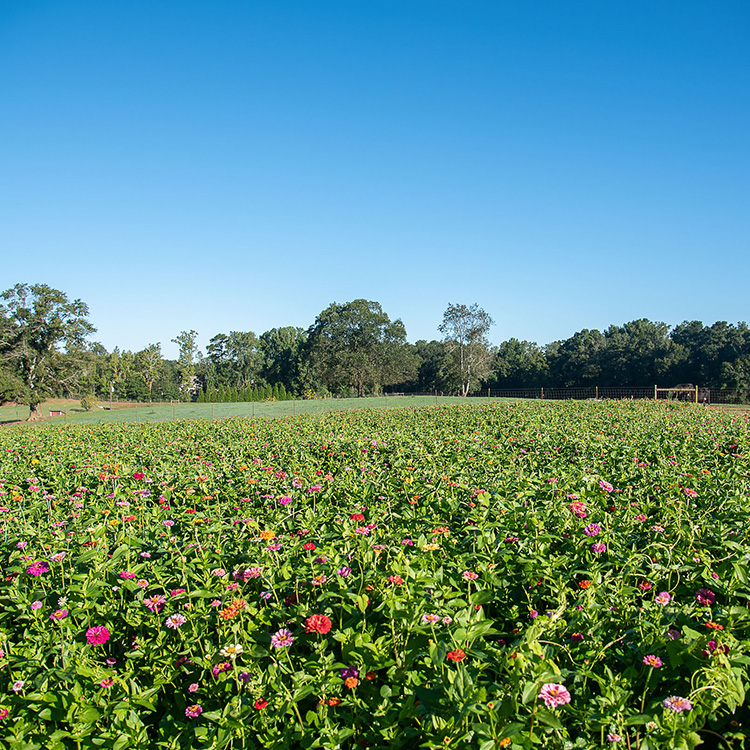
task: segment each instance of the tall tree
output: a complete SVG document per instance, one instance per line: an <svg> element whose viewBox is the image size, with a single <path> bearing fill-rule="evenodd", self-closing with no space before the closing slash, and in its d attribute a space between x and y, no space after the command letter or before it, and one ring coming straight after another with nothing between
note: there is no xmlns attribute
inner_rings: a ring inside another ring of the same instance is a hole
<svg viewBox="0 0 750 750"><path fill-rule="evenodd" d="M359 398L364 396L366 386L377 390L381 386L401 382L411 376L415 369L415 362L405 346L406 340L406 330L401 320L391 321L378 302L361 299L343 304L334 303L320 313L308 332L309 353L312 361L327 386L333 390L351 386L355 387Z"/></svg>
<svg viewBox="0 0 750 750"><path fill-rule="evenodd" d="M139 376L142 380L148 390L148 400L152 401L152 393L154 384L161 373L163 366L163 361L160 343L151 344L136 354L135 361L135 366Z"/></svg>
<svg viewBox="0 0 750 750"><path fill-rule="evenodd" d="M443 320L438 329L443 335L446 349L448 370L458 383L460 395L467 396L473 387L478 387L481 380L487 377L491 371L492 359L487 333L494 322L488 314L475 303L470 306L462 304L450 304L444 313Z"/></svg>
<svg viewBox="0 0 750 750"><path fill-rule="evenodd" d="M304 348L307 337L306 332L301 328L288 326L286 327L274 328L262 334L260 338L260 351L263 359L262 374L263 378L270 383L276 383L283 384L286 390L293 393L299 392L301 386L300 371Z"/></svg>
<svg viewBox="0 0 750 750"><path fill-rule="evenodd" d="M178 344L179 350L180 394L183 400L191 400L195 386L195 364L199 356L196 340L198 335L197 331L192 330L188 331L182 331L172 342Z"/></svg>
<svg viewBox="0 0 750 750"><path fill-rule="evenodd" d="M45 284L18 284L0 294L0 315L3 321L0 331L0 360L11 376L11 382L21 383L20 389L15 386L15 400L30 406L30 421L41 418L39 406L45 399L66 387L77 375L74 358L64 354L83 348L85 338L96 330L87 319L89 310L86 304L79 300L70 301L64 293Z"/></svg>

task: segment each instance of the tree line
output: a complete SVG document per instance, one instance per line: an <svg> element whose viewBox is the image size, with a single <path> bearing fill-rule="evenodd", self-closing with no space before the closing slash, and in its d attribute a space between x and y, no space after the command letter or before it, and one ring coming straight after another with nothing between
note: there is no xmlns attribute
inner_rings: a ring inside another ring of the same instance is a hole
<svg viewBox="0 0 750 750"><path fill-rule="evenodd" d="M308 328L278 327L257 335L250 330L214 334L203 353L198 349L196 330L183 330L172 339L179 351L177 360L165 359L158 341L137 352L107 348L88 339L96 331L88 320L88 305L44 284L18 284L0 295L0 401L29 404L33 418L38 412L38 406L47 396L87 396L103 400L152 401L166 400L239 401L378 394L383 392L469 394L483 390L544 387L601 386L637 387L688 382L750 393L750 329L744 324L685 322L673 327L643 318L600 331L586 328L567 339L543 345L511 338L494 347L487 340L493 318L476 304L449 304L437 329L441 338L408 343L402 320L391 320L378 302L361 299L328 305Z"/></svg>

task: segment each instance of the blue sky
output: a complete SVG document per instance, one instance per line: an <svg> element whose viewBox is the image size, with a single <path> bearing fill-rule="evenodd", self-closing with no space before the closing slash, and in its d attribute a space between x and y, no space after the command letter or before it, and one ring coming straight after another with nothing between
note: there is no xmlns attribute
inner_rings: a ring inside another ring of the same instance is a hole
<svg viewBox="0 0 750 750"><path fill-rule="evenodd" d="M495 344L512 336L543 343L642 317L676 324L686 320L747 320L750 258L750 3L706 2L408 0L199 1L195 0L3 0L0 11L0 289L22 282L49 284L85 301L104 346L136 350L159 340L166 356L177 355L171 339L182 330L198 330L201 347L216 333L288 325L307 327L333 300L376 299L390 316L404 320L410 341L434 338L448 303L479 303L497 321L489 336Z"/></svg>

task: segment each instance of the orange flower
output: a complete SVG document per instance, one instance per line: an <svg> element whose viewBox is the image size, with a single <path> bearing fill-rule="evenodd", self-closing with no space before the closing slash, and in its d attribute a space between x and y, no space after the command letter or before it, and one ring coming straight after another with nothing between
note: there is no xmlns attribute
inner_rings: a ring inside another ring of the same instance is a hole
<svg viewBox="0 0 750 750"><path fill-rule="evenodd" d="M275 532L274 532L270 530L263 530L265 531L261 531L259 535L262 540L269 540L275 538Z"/></svg>
<svg viewBox="0 0 750 750"><path fill-rule="evenodd" d="M466 656L465 652L461 649L457 649L447 653L446 658L457 663L463 660Z"/></svg>
<svg viewBox="0 0 750 750"><path fill-rule="evenodd" d="M337 697L335 697L328 699L327 704L327 705L332 707L335 706L339 705L341 703L341 699Z"/></svg>
<svg viewBox="0 0 750 750"><path fill-rule="evenodd" d="M358 678L354 677L349 677L345 679L345 683L346 687L352 689L356 688L359 683L359 682Z"/></svg>
<svg viewBox="0 0 750 750"><path fill-rule="evenodd" d="M592 583L590 580L588 580L584 579L578 583L578 586L582 589L586 589L590 587Z"/></svg>

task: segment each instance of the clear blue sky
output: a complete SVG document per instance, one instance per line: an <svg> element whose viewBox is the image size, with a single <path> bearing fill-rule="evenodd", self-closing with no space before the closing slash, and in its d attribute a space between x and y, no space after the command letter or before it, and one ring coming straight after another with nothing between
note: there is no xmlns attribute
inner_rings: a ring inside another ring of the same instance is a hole
<svg viewBox="0 0 750 750"><path fill-rule="evenodd" d="M516 337L544 343L641 317L676 324L684 320L748 320L750 270L750 2L733 1L535 0L244 0L2 0L0 9L0 290L19 282L48 283L85 302L104 346L136 350L159 340L166 356L177 355L171 339L183 329L196 329L202 347L216 333L288 325L307 327L332 301L378 300L389 315L404 320L410 341L436 338L447 303L478 303L495 318L491 341Z"/></svg>

